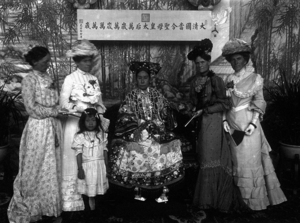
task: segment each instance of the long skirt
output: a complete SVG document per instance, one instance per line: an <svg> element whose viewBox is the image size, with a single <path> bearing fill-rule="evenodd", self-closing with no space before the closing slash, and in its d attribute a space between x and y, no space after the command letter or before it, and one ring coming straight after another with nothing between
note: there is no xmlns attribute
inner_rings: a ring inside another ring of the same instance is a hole
<svg viewBox="0 0 300 223"><path fill-rule="evenodd" d="M78 124L79 118L73 116L69 116L64 124L64 140L63 144L62 165L62 197L63 211L79 211L84 210L84 205L82 197L77 188L77 182L78 176L77 178L78 171L77 162L75 152L71 147L73 140L74 136L78 130Z"/></svg>
<svg viewBox="0 0 300 223"><path fill-rule="evenodd" d="M14 194L9 205L8 212L8 218L11 223L26 223L40 220L44 214L44 216L59 216L62 210L60 185L61 179L61 124L57 119L51 118L42 119L40 120L29 117L29 119L23 131L23 132L20 144L19 165L19 172L14 182L13 188Z"/></svg>
<svg viewBox="0 0 300 223"><path fill-rule="evenodd" d="M247 210L247 208L241 197L239 190L235 185L232 173L233 164L232 163L230 150L226 134L223 129L222 122L222 113L216 113L212 114L206 114L198 119L199 124L198 125L199 130L197 148L197 155L200 168L195 189L193 203L194 205L204 209L216 209L223 212L227 212L233 210Z"/></svg>
<svg viewBox="0 0 300 223"><path fill-rule="evenodd" d="M239 145L236 145L231 137L231 149L234 168L233 169L233 173L235 182L238 187L245 202L252 210L259 210L266 209L268 205L275 205L286 201L286 197L280 187L280 183L276 175L274 167L271 159L269 153L271 151L271 147L267 141L260 123L256 123L257 127L251 136L245 135L242 141ZM230 126L237 130L244 130L252 118L254 112L244 109L237 112L229 111L227 117Z"/></svg>

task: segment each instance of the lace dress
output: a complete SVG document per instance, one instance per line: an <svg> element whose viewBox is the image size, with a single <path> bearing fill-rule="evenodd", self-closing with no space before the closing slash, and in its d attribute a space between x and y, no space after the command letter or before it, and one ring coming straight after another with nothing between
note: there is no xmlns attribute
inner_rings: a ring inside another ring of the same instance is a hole
<svg viewBox="0 0 300 223"><path fill-rule="evenodd" d="M245 202L251 209L256 210L266 209L268 205L275 205L286 201L286 198L282 191L271 160L269 153L271 150L269 143L267 141L259 121L256 123L257 127L251 136L245 135L241 143L237 147L232 138L231 139L231 149L233 164L234 164L233 173L236 185L238 186ZM245 69L240 72L244 72L245 78L241 80L228 90L232 102L233 108L227 112L226 117L231 128L230 129L244 131L252 120L254 111L258 112L261 120L265 112L266 104L263 95L263 79L259 74L247 72ZM236 75L233 74L228 76L226 83L229 83L235 80Z"/></svg>
<svg viewBox="0 0 300 223"><path fill-rule="evenodd" d="M63 167L62 178L63 176L62 187L63 211L77 211L84 210L84 204L81 195L77 189L77 164L75 152L71 147L74 136L78 130L78 125L79 117L68 116L67 120L63 123L64 129L63 128L64 135L62 163ZM63 84L61 92L60 101L61 106L71 111L74 105L83 105L89 107L95 107L100 112L104 113L105 108L102 102L100 87L97 78L90 74L77 69L76 71L66 77Z"/></svg>
<svg viewBox="0 0 300 223"><path fill-rule="evenodd" d="M11 223L27 223L31 221L37 221L41 219L42 215L51 216L59 216L62 210L61 201L61 192L60 188L61 176L61 137L62 133L61 129L60 120L56 119L57 111L54 106L58 105L58 96L57 92L53 87L53 81L47 74L43 74L34 70L33 72L27 75L22 82L22 95L26 110L29 114L29 118L23 131L20 144L19 163L19 171L13 185L14 194L8 208L8 216Z"/></svg>

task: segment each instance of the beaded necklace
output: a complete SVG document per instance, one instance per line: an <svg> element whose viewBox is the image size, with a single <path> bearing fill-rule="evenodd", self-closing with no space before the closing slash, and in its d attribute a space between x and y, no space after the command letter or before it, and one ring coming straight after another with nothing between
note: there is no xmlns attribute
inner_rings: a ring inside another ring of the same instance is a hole
<svg viewBox="0 0 300 223"><path fill-rule="evenodd" d="M150 98L149 93L149 89L148 87L146 91L144 91L140 90L138 94L138 98L140 98L142 103L142 106L146 120L152 120L152 110L153 106L151 101Z"/></svg>

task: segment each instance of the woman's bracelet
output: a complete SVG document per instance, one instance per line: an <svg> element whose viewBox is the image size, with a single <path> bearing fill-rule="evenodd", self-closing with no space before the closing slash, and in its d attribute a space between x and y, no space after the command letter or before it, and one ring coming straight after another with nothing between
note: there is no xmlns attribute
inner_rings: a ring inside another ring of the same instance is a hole
<svg viewBox="0 0 300 223"><path fill-rule="evenodd" d="M226 120L227 119L223 120L223 124L225 122L229 122Z"/></svg>
<svg viewBox="0 0 300 223"><path fill-rule="evenodd" d="M72 109L75 109L76 106L75 103L72 107Z"/></svg>
<svg viewBox="0 0 300 223"><path fill-rule="evenodd" d="M250 125L254 126L255 129L258 127L253 123L251 121Z"/></svg>

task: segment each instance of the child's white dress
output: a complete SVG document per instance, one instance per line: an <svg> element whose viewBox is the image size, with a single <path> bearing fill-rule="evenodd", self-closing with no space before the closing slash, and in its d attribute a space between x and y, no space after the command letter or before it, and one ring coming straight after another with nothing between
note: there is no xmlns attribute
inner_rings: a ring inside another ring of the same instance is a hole
<svg viewBox="0 0 300 223"><path fill-rule="evenodd" d="M72 149L76 150L76 156L82 152L82 165L85 175L85 179L82 180L78 179L77 183L78 193L93 197L99 194L105 194L105 193L109 187L108 180L106 174L106 168L104 158L104 150L107 150L107 133L102 134L102 132L98 133L96 137L96 132L87 132L89 131L78 134L75 135L72 145Z"/></svg>

